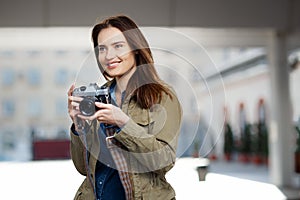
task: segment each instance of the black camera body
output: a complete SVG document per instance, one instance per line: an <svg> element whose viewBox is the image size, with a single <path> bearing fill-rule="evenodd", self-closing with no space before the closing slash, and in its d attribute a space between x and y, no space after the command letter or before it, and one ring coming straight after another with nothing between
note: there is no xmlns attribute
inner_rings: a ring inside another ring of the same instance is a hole
<svg viewBox="0 0 300 200"><path fill-rule="evenodd" d="M99 87L96 83L91 83L87 86L82 86L74 89L72 93L73 96L82 97L83 99L79 104L79 109L81 113L85 116L91 116L99 109L96 105L95 107L95 102L99 102L108 104L111 102L111 98L109 92L109 88L105 86L103 86Z"/></svg>

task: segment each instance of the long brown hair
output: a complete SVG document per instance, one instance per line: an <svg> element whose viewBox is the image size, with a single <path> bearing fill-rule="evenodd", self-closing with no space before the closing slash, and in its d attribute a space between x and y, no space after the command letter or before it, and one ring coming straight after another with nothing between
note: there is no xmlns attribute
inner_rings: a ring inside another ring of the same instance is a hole
<svg viewBox="0 0 300 200"><path fill-rule="evenodd" d="M152 105L160 102L164 92L172 98L172 94L169 88L165 86L165 85L159 77L155 69L154 64L153 57L150 49L148 43L140 30L134 21L128 17L123 15L119 15L108 18L97 24L93 27L92 34L92 39L93 41L95 54L97 59L98 65L101 71L107 79L111 78L104 69L101 65L98 59L99 52L97 47L98 45L98 35L102 29L110 27L114 27L119 29L124 35L132 51L134 52L137 68L132 76L129 81L126 90L126 95L132 95L132 96L142 108L150 108Z"/></svg>

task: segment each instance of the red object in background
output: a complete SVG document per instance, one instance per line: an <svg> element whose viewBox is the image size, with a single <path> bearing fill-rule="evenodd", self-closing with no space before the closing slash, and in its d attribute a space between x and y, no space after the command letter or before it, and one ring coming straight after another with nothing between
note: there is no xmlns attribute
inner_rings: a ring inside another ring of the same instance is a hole
<svg viewBox="0 0 300 200"><path fill-rule="evenodd" d="M70 141L68 140L47 140L43 141L34 141L33 144L33 159L36 160L55 159L69 159L70 157Z"/></svg>
<svg viewBox="0 0 300 200"><path fill-rule="evenodd" d="M232 157L230 153L225 153L224 155L224 159L227 161L231 161L232 159Z"/></svg>
<svg viewBox="0 0 300 200"><path fill-rule="evenodd" d="M214 161L218 159L217 158L216 153L215 155L214 153L210 155L209 158L209 159Z"/></svg>
<svg viewBox="0 0 300 200"><path fill-rule="evenodd" d="M253 163L257 165L263 164L263 160L262 156L258 155L253 155L251 158Z"/></svg>
<svg viewBox="0 0 300 200"><path fill-rule="evenodd" d="M296 173L300 173L300 153L298 152L294 154L295 158L295 171Z"/></svg>
<svg viewBox="0 0 300 200"><path fill-rule="evenodd" d="M241 153L240 155L239 153L238 160L243 163L247 163L251 160L250 159L249 155Z"/></svg>

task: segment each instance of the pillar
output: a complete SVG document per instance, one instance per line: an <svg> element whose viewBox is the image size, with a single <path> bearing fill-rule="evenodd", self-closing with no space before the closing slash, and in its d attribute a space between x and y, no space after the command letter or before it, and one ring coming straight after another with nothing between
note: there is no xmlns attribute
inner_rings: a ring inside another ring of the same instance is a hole
<svg viewBox="0 0 300 200"><path fill-rule="evenodd" d="M268 50L268 57L271 81L271 108L269 142L269 167L271 183L272 183L280 187L292 186L292 181L294 158L294 148L292 118L292 108L290 95L289 76L289 69L287 61L287 48L286 39L287 37L285 33L275 31L269 36Z"/></svg>

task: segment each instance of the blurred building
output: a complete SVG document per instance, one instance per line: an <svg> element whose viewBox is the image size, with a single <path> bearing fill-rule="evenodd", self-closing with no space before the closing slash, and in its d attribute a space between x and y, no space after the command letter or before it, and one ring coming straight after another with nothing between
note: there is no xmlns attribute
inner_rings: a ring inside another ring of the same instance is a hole
<svg viewBox="0 0 300 200"><path fill-rule="evenodd" d="M70 122L67 111L67 90L72 83L85 84L96 81L99 74L96 66L93 62L94 57L88 28L33 28L29 29L19 28L7 28L0 31L2 45L0 49L1 93L0 99L1 105L0 121L1 131L0 156L1 160L27 160L32 158L32 141L41 140L50 140L62 138L68 138ZM184 127L188 124L188 131L183 131L182 136L190 139L184 141L180 140L178 156L184 154L186 149L190 146L197 134L203 135L202 139L209 132L211 142L209 147L205 151L207 155L212 147L216 142L222 126L222 115L212 124L198 124L199 115L201 111L201 121L207 123L211 113L207 109L212 107L205 99L211 97L211 88L207 88L206 81L209 74L216 74L220 72L215 65L233 60L237 57L245 57L255 50L240 48L217 48L205 49L200 46L192 47L193 43L186 46L177 54L172 43L168 44L163 44L163 48L157 49L153 48L154 55L157 68L162 78L172 86L178 94L184 108ZM225 101L224 97L219 99L215 109L217 113L221 111ZM155 36L150 42L160 41L160 36ZM216 82L217 87L222 86L219 78ZM205 125L200 133L197 128ZM206 53L207 49L211 57ZM222 66L222 70L227 69ZM225 92L223 88L221 92Z"/></svg>
<svg viewBox="0 0 300 200"><path fill-rule="evenodd" d="M189 36L205 47L216 64L218 71L209 60L205 60L203 51L190 46L185 46L179 40L168 35L159 35L160 41L172 44L171 49L180 54L173 54L168 51L160 52L159 62L163 63L160 71L169 83L173 83L185 107L185 119L190 122L194 120L206 123L198 130L198 124L193 123L190 129L193 134L204 127L210 127L210 135L218 136L222 129L224 104L229 108L230 120L234 125L237 120L238 106L243 101L248 122L255 122L257 118L257 101L263 97L269 116L272 139L269 143L270 149L270 175L273 183L280 186L290 185L293 177L293 121L297 120L300 111L298 90L299 70L297 62L288 62L287 56L299 50L300 1L292 0L255 0L247 1L233 0L222 2L215 0L138 1L134 0L109 2L104 0L84 2L79 0L65 1L32 0L28 1L10 0L0 0L0 18L1 34L0 40L1 102L0 124L1 128L1 159L29 159L30 152L25 154L30 144L23 141L29 141L32 135L43 138L54 138L64 134L69 125L65 104L59 102L65 101L67 90L82 65L82 61L90 49L90 37L88 29L72 28L72 26L91 27L97 20L110 15L124 13L136 19L139 25L147 27L160 26L177 28L181 30L202 29L198 32L187 32ZM193 66L206 66L199 77ZM248 48L262 48L262 54L256 50L248 52ZM18 32L13 27L29 27ZM35 30L34 26L39 30L36 35L31 35ZM212 141L221 141L216 136ZM62 82L56 77L64 77ZM21 151L25 156L19 158ZM185 55L180 58L173 55ZM167 68L164 63L171 63ZM65 25L70 29L63 29Z"/></svg>
<svg viewBox="0 0 300 200"><path fill-rule="evenodd" d="M67 112L67 91L72 82L78 85L96 81L100 75L95 64L88 28L73 28L31 29L17 28L17 29L1 29L2 45L0 49L1 93L0 100L1 104L0 123L1 128L0 133L0 156L1 160L27 160L32 158L32 140L43 140L64 139L68 138L70 122ZM200 46L194 47L192 43L177 51L171 42L159 49L153 48L156 66L163 79L175 89L183 106L184 114L184 120L179 143L178 156L191 156L195 151L202 156L207 156L213 151L221 158L223 142L221 138L224 120L223 108L226 106L229 112L229 119L237 135L239 126L238 107L240 103L245 104L245 112L249 123L255 123L259 120L257 106L259 99L264 99L267 109L267 118L269 114L271 97L270 76L266 60L266 52L264 48L247 48L243 47L221 48L216 47L206 48ZM299 68L295 66L291 72L291 90L294 114L295 122L300 115L300 97L296 91L300 78ZM299 53L296 51L290 55L291 60L299 59ZM150 37L150 44L160 40L160 36ZM18 45L10 41L17 40ZM194 28L193 32L202 31Z"/></svg>
<svg viewBox="0 0 300 200"><path fill-rule="evenodd" d="M31 150L33 140L48 140L60 138L69 138L68 134L69 121L67 107L67 91L69 87L75 80L80 65L89 52L87 48L82 47L78 48L69 46L65 44L63 35L60 31L55 33L50 31L17 29L13 30L0 30L2 40L0 50L0 66L1 82L0 87L1 91L0 102L0 106L1 110L0 115L0 156L1 160L27 160L32 158L32 154ZM53 34L58 34L55 42L45 39L42 44L39 44L39 39L43 33L45 38L54 38ZM18 45L12 41L19 37ZM73 41L78 44L78 39ZM56 43L55 47L50 46ZM7 36L8 32L11 35Z"/></svg>

